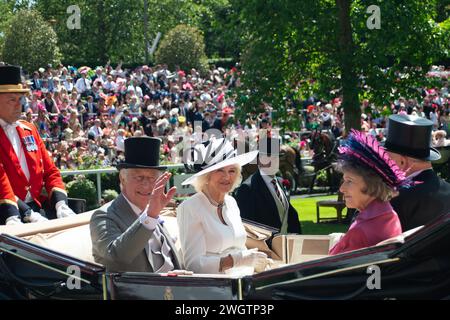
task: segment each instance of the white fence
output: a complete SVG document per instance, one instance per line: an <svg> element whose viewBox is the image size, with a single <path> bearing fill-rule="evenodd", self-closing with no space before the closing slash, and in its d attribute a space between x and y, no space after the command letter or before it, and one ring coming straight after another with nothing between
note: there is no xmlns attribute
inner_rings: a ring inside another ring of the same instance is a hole
<svg viewBox="0 0 450 320"><path fill-rule="evenodd" d="M101 176L104 173L109 174L118 172L116 168L105 168L107 169L84 170L66 170L60 171L62 176L81 175L96 174L97 194L98 203L100 203L102 197ZM191 174L187 174L183 173L183 174L173 176L173 186L177 186L177 191L176 196L187 196L195 193L194 188L190 185L186 186L182 186L182 182L191 176ZM176 169L185 169L184 164L175 164L171 165L167 165L167 170ZM303 164L310 164L312 158L306 157L301 160L306 162Z"/></svg>
<svg viewBox="0 0 450 320"><path fill-rule="evenodd" d="M98 203L100 203L102 196L101 178L101 174L105 173L107 174L116 173L118 169L114 168L109 168L105 169L85 170L65 170L61 171L61 176L81 175L96 174L97 190L97 195ZM181 183L191 175L184 174L182 175L178 175L174 176L174 184L179 190L183 192L177 194L185 194L185 191L189 191L185 186L181 186ZM174 169L184 169L184 164L176 164L174 165L167 165L167 170Z"/></svg>

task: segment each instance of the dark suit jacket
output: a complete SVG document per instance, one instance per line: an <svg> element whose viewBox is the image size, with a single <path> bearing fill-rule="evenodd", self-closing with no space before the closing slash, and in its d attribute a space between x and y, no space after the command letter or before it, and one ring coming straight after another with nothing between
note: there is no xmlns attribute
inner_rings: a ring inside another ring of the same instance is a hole
<svg viewBox="0 0 450 320"><path fill-rule="evenodd" d="M222 123L222 118L216 118L213 123L212 128L216 129L220 131L222 131L223 126Z"/></svg>
<svg viewBox="0 0 450 320"><path fill-rule="evenodd" d="M281 223L275 200L263 179L259 170L258 170L245 181L235 190L234 195L240 210L241 217L247 219L280 229L281 227ZM288 233L296 233L301 234L301 226L299 220L297 211L289 203L288 218Z"/></svg>
<svg viewBox="0 0 450 320"><path fill-rule="evenodd" d="M96 113L98 112L98 108L96 103L93 103L92 106L92 113ZM89 108L88 103L85 103L84 106L86 110L87 113L91 112L89 110Z"/></svg>
<svg viewBox="0 0 450 320"><path fill-rule="evenodd" d="M142 82L140 86L143 94L144 96L146 95L151 96L151 89L147 82Z"/></svg>
<svg viewBox="0 0 450 320"><path fill-rule="evenodd" d="M33 90L37 90L41 89L42 85L42 83L40 79L36 79L34 78L30 81L32 81L31 88Z"/></svg>
<svg viewBox="0 0 450 320"><path fill-rule="evenodd" d="M433 170L425 170L413 179L415 181L423 181L423 183L417 185L409 188L402 188L398 196L391 200L391 205L397 213L400 219L403 231L406 231L428 223L435 218L439 216L450 212L450 184L439 178Z"/></svg>
<svg viewBox="0 0 450 320"><path fill-rule="evenodd" d="M104 265L108 272L117 272L121 271L134 272L154 272L153 265L150 263L148 254L149 250L148 243L153 232L147 229L142 225L123 195L121 195L105 210L103 206L92 215L90 223L90 230L92 242L92 248L95 261ZM168 232L161 224L159 227L161 232L165 237L171 249L172 255L172 259L175 269L181 269L180 260L177 250Z"/></svg>

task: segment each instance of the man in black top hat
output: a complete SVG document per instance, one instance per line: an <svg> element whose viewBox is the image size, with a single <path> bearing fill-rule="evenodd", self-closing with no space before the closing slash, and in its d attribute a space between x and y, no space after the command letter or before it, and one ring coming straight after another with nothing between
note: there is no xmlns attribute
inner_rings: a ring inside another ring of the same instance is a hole
<svg viewBox="0 0 450 320"><path fill-rule="evenodd" d="M399 195L391 200L391 204L399 216L402 226L403 232L426 224L435 218L439 216L450 212L450 184L439 178L433 170L431 161L440 159L440 152L431 147L431 136L433 124L430 120L412 115L392 115L389 119L387 139L385 143L385 147L391 157L406 174L419 184L408 188L403 188L399 190Z"/></svg>
<svg viewBox="0 0 450 320"><path fill-rule="evenodd" d="M281 234L292 233L296 233L301 234L301 227L297 211L293 207L290 203L287 197L286 192L279 180L275 175L278 170L280 143L280 138L262 138L259 144L258 170L244 181L234 192L234 196L240 209L241 217L279 229Z"/></svg>
<svg viewBox="0 0 450 320"><path fill-rule="evenodd" d="M112 272L126 271L131 272L151 272L164 273L180 268L180 261L177 250L173 241L167 230L163 227L163 222L159 216L160 212L172 198L176 190L174 186L165 194L165 186L170 177L170 173L163 173L164 167L159 165L160 139L148 137L133 137L125 140L125 160L118 165L121 193L108 207L102 207L93 214L90 225L94 260L106 266L107 271Z"/></svg>
<svg viewBox="0 0 450 320"><path fill-rule="evenodd" d="M39 222L47 220L43 215L49 218L62 218L76 214L68 205L67 193L59 171L48 153L35 125L20 119L22 108L20 101L23 95L30 90L21 86L21 71L19 66L0 66L0 165L2 169L0 173L1 186L0 197L0 224L22 224L22 222ZM48 196L43 195L41 190L45 187ZM21 212L19 217L16 207ZM11 197L11 193L16 198Z"/></svg>

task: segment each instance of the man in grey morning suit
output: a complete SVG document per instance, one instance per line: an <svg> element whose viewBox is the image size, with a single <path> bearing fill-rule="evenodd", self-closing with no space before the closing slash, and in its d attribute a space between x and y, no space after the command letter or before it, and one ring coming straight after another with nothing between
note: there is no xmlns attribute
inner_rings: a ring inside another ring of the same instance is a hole
<svg viewBox="0 0 450 320"><path fill-rule="evenodd" d="M181 268L177 251L174 243L159 217L159 212L164 208L174 195L177 188L173 187L165 194L165 186L170 177L170 173L162 173L165 167L159 166L159 153L161 141L157 138L143 137L134 137L125 140L125 161L117 166L119 173L121 193L106 210L99 209L93 215L90 222L90 228L94 259L105 266L108 272L126 271L131 272L153 272L162 273Z"/></svg>

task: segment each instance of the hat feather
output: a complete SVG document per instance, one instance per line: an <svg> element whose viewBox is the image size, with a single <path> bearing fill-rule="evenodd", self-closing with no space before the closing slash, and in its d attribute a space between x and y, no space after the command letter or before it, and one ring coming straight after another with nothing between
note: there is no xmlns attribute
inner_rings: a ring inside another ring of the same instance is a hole
<svg viewBox="0 0 450 320"><path fill-rule="evenodd" d="M383 147L381 147L376 139L370 135L366 135L359 131L352 129L348 139L344 142L343 146L339 147L340 159L346 161L356 161L360 164L368 168L380 176L389 187L396 189L401 186L406 187L410 186L414 184L411 180L406 178L405 174L390 157Z"/></svg>

